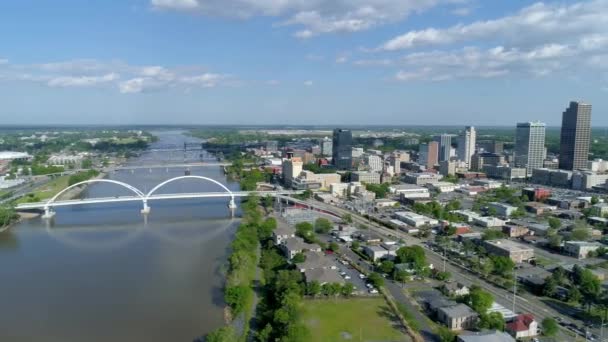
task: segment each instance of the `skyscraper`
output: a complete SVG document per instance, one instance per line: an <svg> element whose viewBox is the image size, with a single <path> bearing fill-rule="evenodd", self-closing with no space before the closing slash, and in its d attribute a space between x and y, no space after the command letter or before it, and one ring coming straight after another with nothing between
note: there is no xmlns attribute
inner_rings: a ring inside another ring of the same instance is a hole
<svg viewBox="0 0 608 342"><path fill-rule="evenodd" d="M350 130L338 129L334 129L333 133L332 156L332 162L335 167L340 170L347 170L351 169L352 165L352 133Z"/></svg>
<svg viewBox="0 0 608 342"><path fill-rule="evenodd" d="M476 129L472 126L467 126L463 134L459 137L458 146L458 152L457 152L459 159L465 162L468 168L471 164L471 158L474 153L475 155L476 137Z"/></svg>
<svg viewBox="0 0 608 342"><path fill-rule="evenodd" d="M545 124L540 122L526 122L517 124L515 140L515 157L514 159L516 167L526 168L528 175L531 175L534 169L543 167L543 163L545 152Z"/></svg>
<svg viewBox="0 0 608 342"><path fill-rule="evenodd" d="M452 139L452 135L447 134L443 134L434 137L433 140L439 144L439 161L443 161L450 160L450 156Z"/></svg>
<svg viewBox="0 0 608 342"><path fill-rule="evenodd" d="M423 165L428 169L432 169L438 162L439 143L434 141L427 143L423 143L419 145L419 157L418 164Z"/></svg>
<svg viewBox="0 0 608 342"><path fill-rule="evenodd" d="M559 169L574 170L587 168L587 164L590 145L591 133L591 105L585 103L572 101L567 109L563 112L560 142Z"/></svg>

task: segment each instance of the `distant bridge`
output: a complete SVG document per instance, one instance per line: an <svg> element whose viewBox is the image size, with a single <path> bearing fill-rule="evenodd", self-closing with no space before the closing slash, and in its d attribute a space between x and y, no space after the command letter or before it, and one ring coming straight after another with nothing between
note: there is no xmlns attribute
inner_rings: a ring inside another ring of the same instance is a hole
<svg viewBox="0 0 608 342"><path fill-rule="evenodd" d="M202 176L188 175L169 179L153 187L149 192L145 193L133 186L120 181L105 179L93 179L77 183L67 187L48 200L43 202L23 203L16 206L16 210L26 210L39 209L44 210L43 218L51 218L55 215L54 208L58 207L91 204L106 203L115 203L141 201L143 205L141 212L146 215L150 212L149 201L157 200L178 199L203 198L229 198L228 208L232 210L236 209L235 197L243 197L255 194L261 196L273 196L290 195L302 193L302 191L283 190L273 191L232 191L223 184L213 179ZM122 196L65 200L58 200L59 197L70 190L83 185L93 184L96 183L108 183L118 185L127 189L134 194L130 196ZM225 191L219 192L184 193L168 194L156 194L156 191L168 184L183 179L189 179L200 180L213 183L220 187Z"/></svg>

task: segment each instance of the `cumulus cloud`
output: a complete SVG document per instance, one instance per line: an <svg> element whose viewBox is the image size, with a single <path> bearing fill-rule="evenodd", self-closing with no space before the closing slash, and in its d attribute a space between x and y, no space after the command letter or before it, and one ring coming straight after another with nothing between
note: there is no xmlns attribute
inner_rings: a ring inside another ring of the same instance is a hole
<svg viewBox="0 0 608 342"><path fill-rule="evenodd" d="M99 84L111 82L117 80L120 76L115 73L110 73L105 75L99 76L64 76L51 78L48 82L48 85L52 87L89 87L99 85Z"/></svg>
<svg viewBox="0 0 608 342"><path fill-rule="evenodd" d="M489 41L498 41L516 46L533 46L549 41L563 43L571 43L576 42L586 35L608 35L608 0L594 0L569 5L537 3L522 9L515 14L496 19L484 21L478 21L468 24L460 24L447 28L428 28L421 30L410 31L389 40L381 45L377 50L391 51L468 42Z"/></svg>
<svg viewBox="0 0 608 342"><path fill-rule="evenodd" d="M119 61L112 61L108 62L91 59L81 59L39 64L13 64L7 63L0 74L0 81L24 81L41 83L51 87L83 87L114 86L122 93L138 93L147 91L178 87L195 87L208 88L223 85L228 85L228 81L235 82L234 78L226 74L212 73L196 66L169 68L158 65L132 65Z"/></svg>
<svg viewBox="0 0 608 342"><path fill-rule="evenodd" d="M302 83L306 86L311 86L313 85L313 81L311 80L307 80Z"/></svg>
<svg viewBox="0 0 608 342"><path fill-rule="evenodd" d="M306 39L323 33L346 32L358 32L389 23L402 20L411 14L429 9L443 2L449 3L449 0L261 0L257 1L251 0L151 0L151 5L154 9L165 10L172 10L214 16L214 15L230 17L247 18L255 16L268 16L280 18L276 26L294 26L299 28L293 35L299 38Z"/></svg>

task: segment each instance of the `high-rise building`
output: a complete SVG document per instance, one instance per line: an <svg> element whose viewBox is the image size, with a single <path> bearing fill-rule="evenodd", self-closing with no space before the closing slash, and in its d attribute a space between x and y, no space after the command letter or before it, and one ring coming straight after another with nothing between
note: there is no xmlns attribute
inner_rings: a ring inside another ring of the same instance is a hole
<svg viewBox="0 0 608 342"><path fill-rule="evenodd" d="M335 167L340 170L347 170L351 169L352 165L352 133L350 130L338 129L334 129L333 133L332 156L332 161Z"/></svg>
<svg viewBox="0 0 608 342"><path fill-rule="evenodd" d="M321 152L323 156L332 156L332 144L333 144L331 139L327 137L325 137L321 142Z"/></svg>
<svg viewBox="0 0 608 342"><path fill-rule="evenodd" d="M476 137L476 129L472 126L467 126L463 134L459 137L458 146L458 150L457 154L460 160L464 161L469 168L471 164L471 158L474 153L475 155Z"/></svg>
<svg viewBox="0 0 608 342"><path fill-rule="evenodd" d="M542 168L545 154L545 124L540 122L526 122L517 124L515 140L514 161L516 167L526 168L529 175L531 175L533 170L538 168Z"/></svg>
<svg viewBox="0 0 608 342"><path fill-rule="evenodd" d="M591 105L585 103L572 101L567 109L563 112L560 142L559 169L570 170L583 169L587 166L591 135Z"/></svg>
<svg viewBox="0 0 608 342"><path fill-rule="evenodd" d="M439 161L443 161L450 160L451 149L452 139L452 135L447 134L443 134L434 137L433 140L439 144Z"/></svg>
<svg viewBox="0 0 608 342"><path fill-rule="evenodd" d="M423 143L419 145L419 155L418 164L425 166L427 169L431 169L438 163L439 143L434 141L427 143Z"/></svg>
<svg viewBox="0 0 608 342"><path fill-rule="evenodd" d="M298 177L303 170L303 163L300 157L292 157L289 155L291 158L284 160L282 164L282 170L284 181L287 186L292 186L294 179Z"/></svg>
<svg viewBox="0 0 608 342"><path fill-rule="evenodd" d="M480 149L483 149L484 152L494 153L498 154L502 154L504 150L504 143L500 141L492 140L481 140L476 142Z"/></svg>
<svg viewBox="0 0 608 342"><path fill-rule="evenodd" d="M366 161L368 165L370 170L376 172L381 172L383 169L383 160L380 156L374 155L367 155Z"/></svg>

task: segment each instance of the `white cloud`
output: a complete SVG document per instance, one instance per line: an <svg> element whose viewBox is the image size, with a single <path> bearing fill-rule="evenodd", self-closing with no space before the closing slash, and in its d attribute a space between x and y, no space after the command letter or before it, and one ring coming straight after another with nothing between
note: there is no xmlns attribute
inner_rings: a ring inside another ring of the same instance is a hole
<svg viewBox="0 0 608 342"><path fill-rule="evenodd" d="M311 80L307 80L302 83L306 86L311 86L313 85L313 81Z"/></svg>
<svg viewBox="0 0 608 342"><path fill-rule="evenodd" d="M346 56L338 56L335 61L336 63L341 64L348 62L348 57Z"/></svg>
<svg viewBox="0 0 608 342"><path fill-rule="evenodd" d="M419 12L432 8L442 2L448 3L450 0L151 0L151 6L156 9L182 11L212 16L216 15L229 17L246 18L257 16L269 16L279 18L278 26L295 26L300 28L293 35L305 39L324 33L345 32L358 32L389 23L401 21L411 14Z"/></svg>
<svg viewBox="0 0 608 342"><path fill-rule="evenodd" d="M312 61L320 61L324 60L324 56L316 54L314 54L310 53L305 56L306 59Z"/></svg>
<svg viewBox="0 0 608 342"><path fill-rule="evenodd" d="M273 80L269 80L265 82L268 85L272 86L276 86L280 84L280 81L279 80L271 79Z"/></svg>
<svg viewBox="0 0 608 342"><path fill-rule="evenodd" d="M534 46L548 42L571 43L578 42L583 36L597 34L604 35L608 34L608 0L593 0L569 5L537 3L522 9L515 14L496 19L484 21L478 21L468 24L460 24L444 29L431 27L423 30L410 31L387 41L380 46L378 50L391 51L437 45L443 45L467 42L487 41L516 46Z"/></svg>
<svg viewBox="0 0 608 342"><path fill-rule="evenodd" d="M115 73L105 74L107 75L97 76L63 76L51 78L48 82L49 87L89 87L111 82L119 79L119 75Z"/></svg>
<svg viewBox="0 0 608 342"><path fill-rule="evenodd" d="M197 87L208 88L223 85L235 85L239 81L229 75L209 72L199 66L190 66L170 68L158 65L132 65L119 61L112 61L108 62L91 59L73 60L39 64L15 64L7 63L0 74L0 81L20 81L41 83L51 87L92 87L110 84L116 86L121 93L138 93L153 90L158 90L177 87Z"/></svg>
<svg viewBox="0 0 608 342"><path fill-rule="evenodd" d="M472 8L468 7L462 7L451 10L451 13L457 16L466 16L470 15L473 10Z"/></svg>
<svg viewBox="0 0 608 342"><path fill-rule="evenodd" d="M9 60L7 59L0 59L0 65L7 64L9 63Z"/></svg>

